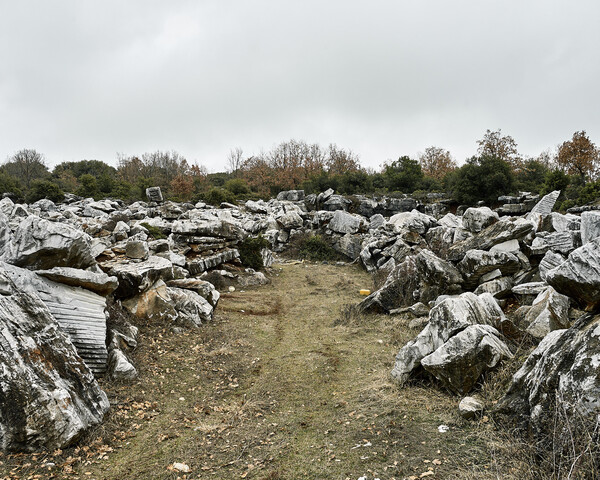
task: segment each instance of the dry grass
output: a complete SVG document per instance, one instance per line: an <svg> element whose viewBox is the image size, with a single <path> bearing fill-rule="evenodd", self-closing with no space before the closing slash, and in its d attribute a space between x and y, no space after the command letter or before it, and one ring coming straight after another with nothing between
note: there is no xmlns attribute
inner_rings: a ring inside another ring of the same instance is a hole
<svg viewBox="0 0 600 480"><path fill-rule="evenodd" d="M170 334L168 325L143 325L135 359L140 376L134 384L104 384L114 406L106 423L82 446L48 457L57 465L49 469L42 467L42 456L0 456L0 478L34 478L149 479L316 479L355 480L361 476L385 480L409 478L433 472L428 478L528 479L531 468L528 457L515 452L520 446L510 437L498 431L491 421L466 422L456 414L459 399L425 383L416 383L400 388L390 381L389 372L398 349L416 333L408 329L408 319L381 315L360 317L346 306L360 302L359 289L369 285L370 276L358 268L329 265L299 264L276 268L272 285L223 295L215 322L181 335ZM190 466L191 474L175 473L170 465L180 461ZM441 423L450 426L450 432L442 434L437 429Z"/></svg>

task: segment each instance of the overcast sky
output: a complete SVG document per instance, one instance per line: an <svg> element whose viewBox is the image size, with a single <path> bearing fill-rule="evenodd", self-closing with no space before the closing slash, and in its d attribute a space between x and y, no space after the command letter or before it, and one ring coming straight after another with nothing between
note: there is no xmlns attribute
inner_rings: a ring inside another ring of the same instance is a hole
<svg viewBox="0 0 600 480"><path fill-rule="evenodd" d="M174 150L214 171L224 170L228 150L240 146L248 156L292 138L326 145L332 142L359 153L363 165L377 168L385 161L403 155L415 156L431 144L448 149L459 162L476 153L476 142L489 128L514 137L522 154L533 156L570 138L575 131L584 129L597 144L600 138L600 1L375 0L206 0L0 1L0 161L21 148L34 148L45 154L48 164L94 158L116 165L117 152L130 155L157 150Z"/></svg>

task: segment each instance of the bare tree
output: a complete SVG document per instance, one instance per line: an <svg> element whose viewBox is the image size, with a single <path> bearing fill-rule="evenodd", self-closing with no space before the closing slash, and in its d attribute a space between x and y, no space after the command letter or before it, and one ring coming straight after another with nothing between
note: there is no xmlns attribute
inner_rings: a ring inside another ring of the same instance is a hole
<svg viewBox="0 0 600 480"><path fill-rule="evenodd" d="M458 167L457 166L449 151L435 146L427 147L424 152L419 154L419 162L424 174L430 177L440 180L448 173Z"/></svg>
<svg viewBox="0 0 600 480"><path fill-rule="evenodd" d="M28 189L31 181L38 178L45 178L49 173L42 154L33 149L22 149L9 157L3 168L7 173L17 178L23 182Z"/></svg>
<svg viewBox="0 0 600 480"><path fill-rule="evenodd" d="M243 151L239 146L230 150L227 157L227 163L229 172L232 176L237 177L242 166L244 162L243 155Z"/></svg>
<svg viewBox="0 0 600 480"><path fill-rule="evenodd" d="M334 174L343 174L349 172L361 170L360 161L358 155L354 153L350 150L337 147L335 144L330 144L328 148L326 162L329 173Z"/></svg>

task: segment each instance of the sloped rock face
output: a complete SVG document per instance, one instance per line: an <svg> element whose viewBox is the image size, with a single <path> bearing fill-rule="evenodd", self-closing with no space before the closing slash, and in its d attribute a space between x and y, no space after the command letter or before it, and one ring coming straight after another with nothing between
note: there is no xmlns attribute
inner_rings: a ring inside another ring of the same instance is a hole
<svg viewBox="0 0 600 480"><path fill-rule="evenodd" d="M167 282L168 287L191 290L197 293L209 302L212 307L216 307L220 298L220 294L211 283L197 278L190 278L184 279L171 280Z"/></svg>
<svg viewBox="0 0 600 480"><path fill-rule="evenodd" d="M591 419L593 424L600 413L600 317L588 314L580 318L569 330L555 330L546 336L513 377L512 382L506 394L498 403L495 411L511 416L523 427L528 427L537 433L552 431L552 411L558 403L570 415L577 414Z"/></svg>
<svg viewBox="0 0 600 480"><path fill-rule="evenodd" d="M531 211L527 216L528 219L532 219L539 215L546 215L551 213L557 200L560 195L561 191L557 190L550 193L546 195L535 205Z"/></svg>
<svg viewBox="0 0 600 480"><path fill-rule="evenodd" d="M168 288L168 293L178 314L177 321L182 324L187 326L196 327L211 320L213 316L213 308L207 300L194 291L176 288Z"/></svg>
<svg viewBox="0 0 600 480"><path fill-rule="evenodd" d="M558 292L573 298L583 305L588 311L597 310L600 306L600 239L588 243L572 252L564 263L546 273L546 281L550 285Z"/></svg>
<svg viewBox="0 0 600 480"><path fill-rule="evenodd" d="M450 297L441 302L430 311L428 324L416 338L405 345L397 354L394 367L391 373L392 377L401 383L405 382L410 376L421 364L421 360L441 347L452 337L472 325L484 325L499 326L505 317L502 311L490 294L484 294L477 296L472 293L468 292L458 296Z"/></svg>
<svg viewBox="0 0 600 480"><path fill-rule="evenodd" d="M540 262L539 267L539 273L542 280L546 282L548 272L557 267L561 265L566 259L561 255L552 251L548 251L544 256Z"/></svg>
<svg viewBox="0 0 600 480"><path fill-rule="evenodd" d="M108 295L114 291L118 286L118 281L116 277L112 277L102 273L96 273L84 270L67 267L56 267L49 270L37 270L36 274L58 283L83 288L92 291L101 295Z"/></svg>
<svg viewBox="0 0 600 480"><path fill-rule="evenodd" d="M569 297L557 293L552 287L548 287L536 297L531 308L527 313L525 317L525 322L527 326L526 332L538 339L543 339L550 331L567 328L569 325L568 311L570 302Z"/></svg>
<svg viewBox="0 0 600 480"><path fill-rule="evenodd" d="M457 266L465 279L465 285L468 287L475 287L482 276L497 269L504 275L512 274L518 271L520 266L519 261L515 255L511 253L500 251L469 250Z"/></svg>
<svg viewBox="0 0 600 480"><path fill-rule="evenodd" d="M66 334L88 366L95 373L103 373L106 369L106 364L108 353L106 347L106 319L105 314L106 298L83 288L78 288L49 280L29 270L0 262L0 271L4 272L14 283L21 292L40 299L48 309L59 326Z"/></svg>
<svg viewBox="0 0 600 480"><path fill-rule="evenodd" d="M346 234L355 234L361 229L361 225L364 220L359 216L353 215L348 213L341 210L337 210L334 214L328 226L329 229L337 233Z"/></svg>
<svg viewBox="0 0 600 480"><path fill-rule="evenodd" d="M122 304L127 310L141 319L145 319L159 321L166 324L175 322L177 318L177 314L171 298L169 294L169 290L163 280L158 281L138 295L123 301Z"/></svg>
<svg viewBox="0 0 600 480"><path fill-rule="evenodd" d="M582 212L581 217L581 238L584 245L600 237L600 212L596 211L591 211L587 212Z"/></svg>
<svg viewBox="0 0 600 480"><path fill-rule="evenodd" d="M8 218L5 214L0 211L0 257L3 255L6 249L10 242L10 228Z"/></svg>
<svg viewBox="0 0 600 480"><path fill-rule="evenodd" d="M447 255L448 259L456 262L460 261L469 250L489 250L495 245L503 243L515 239L519 240L529 234L533 229L533 224L523 219L519 219L515 221L505 220L503 219L486 228L473 237L453 245L448 251Z"/></svg>
<svg viewBox="0 0 600 480"><path fill-rule="evenodd" d="M9 278L0 273L0 345L0 369L2 373L0 380L0 449L7 451L29 451L62 448L71 444L92 426L100 423L109 407L108 399L99 387L93 375L78 355L71 343L61 331L47 308L36 296L19 292Z"/></svg>
<svg viewBox="0 0 600 480"><path fill-rule="evenodd" d="M453 265L438 258L431 251L423 250L416 255L409 256L391 272L383 287L369 296L361 302L359 308L363 311L371 311L388 312L393 309L414 304L418 302L427 303L437 298L439 295L454 291L456 293L460 291L461 275Z"/></svg>
<svg viewBox="0 0 600 480"><path fill-rule="evenodd" d="M2 259L8 263L18 266L33 269L49 269L55 267L62 267L85 268L95 265L95 260L91 253L91 238L85 233L67 224L51 222L36 216L31 215L20 223L6 249Z"/></svg>
<svg viewBox="0 0 600 480"><path fill-rule="evenodd" d="M512 354L505 343L501 339L501 335L494 327L487 325L471 325L452 337L443 345L432 353L421 360L421 364L425 370L441 381L443 385L451 391L460 395L467 394L475 385L484 371L494 368L505 358L512 358Z"/></svg>

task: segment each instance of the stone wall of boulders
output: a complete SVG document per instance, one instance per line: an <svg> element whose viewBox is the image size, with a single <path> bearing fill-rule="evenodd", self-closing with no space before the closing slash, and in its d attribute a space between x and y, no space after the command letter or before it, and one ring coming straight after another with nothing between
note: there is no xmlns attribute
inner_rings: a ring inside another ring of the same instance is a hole
<svg viewBox="0 0 600 480"><path fill-rule="evenodd" d="M331 190L306 197L303 191L280 192L277 199L214 207L203 204L137 202L128 206L121 201L84 199L69 195L61 205L43 199L31 205L14 204L9 198L0 199L0 319L1 365L6 373L0 380L0 446L7 450L57 448L72 444L87 429L101 422L109 404L93 375L125 380L135 378L137 373L129 352L137 346L136 319L157 322L175 328L196 328L211 320L221 294L212 284L248 286L269 282L265 274L243 267L236 246L248 236L263 235L272 247L261 252L266 266L273 262L273 252L283 252L295 237L309 232L321 234L340 254L387 278L382 287L364 299L358 307L364 312L410 312L424 329L399 352L391 375L401 383L425 372L455 394L466 395L474 389L483 374L514 355L508 337L527 335L541 344L518 372L501 406L526 424L534 424L553 393L576 405L585 394L587 413L600 413L600 377L596 368L600 354L596 346L599 329L594 313L600 305L600 213L593 211L564 215L552 211L558 191L540 199L530 196L502 197L503 206L495 212L488 207L461 208L454 215L442 198L425 205L412 198L342 197ZM112 323L109 312L126 311L129 321ZM520 302L516 312L504 313L509 298ZM567 348L578 348L575 365ZM551 379L542 388L539 377ZM576 321L585 311L592 312Z"/></svg>

